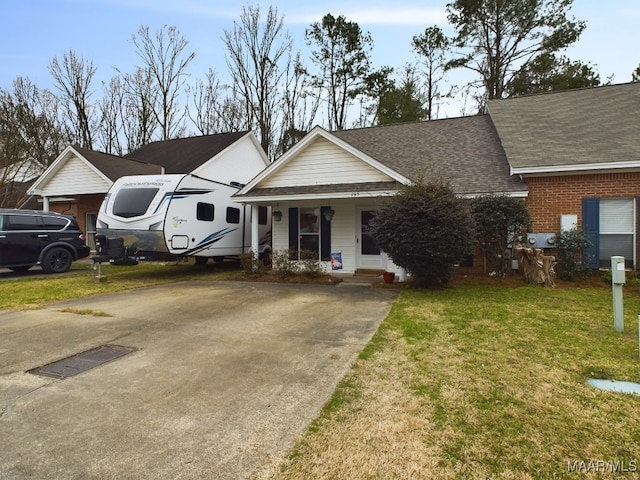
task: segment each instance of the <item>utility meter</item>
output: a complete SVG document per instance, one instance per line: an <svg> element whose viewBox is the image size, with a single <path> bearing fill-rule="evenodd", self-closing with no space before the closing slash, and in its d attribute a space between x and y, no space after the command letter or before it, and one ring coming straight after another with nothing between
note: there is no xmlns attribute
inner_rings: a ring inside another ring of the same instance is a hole
<svg viewBox="0 0 640 480"><path fill-rule="evenodd" d="M611 256L611 263L612 283L616 285L621 285L626 283L625 276L625 261L624 257L620 256Z"/></svg>

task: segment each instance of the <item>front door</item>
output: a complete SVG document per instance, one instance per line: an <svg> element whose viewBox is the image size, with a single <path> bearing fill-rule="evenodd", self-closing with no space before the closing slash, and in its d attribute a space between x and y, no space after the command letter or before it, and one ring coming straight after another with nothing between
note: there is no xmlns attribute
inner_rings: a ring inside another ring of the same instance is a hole
<svg viewBox="0 0 640 480"><path fill-rule="evenodd" d="M376 210L370 207L358 208L357 215L358 227L357 231L356 246L356 268L363 269L386 269L387 261L387 257L377 246L374 238L371 232L371 227L376 215Z"/></svg>

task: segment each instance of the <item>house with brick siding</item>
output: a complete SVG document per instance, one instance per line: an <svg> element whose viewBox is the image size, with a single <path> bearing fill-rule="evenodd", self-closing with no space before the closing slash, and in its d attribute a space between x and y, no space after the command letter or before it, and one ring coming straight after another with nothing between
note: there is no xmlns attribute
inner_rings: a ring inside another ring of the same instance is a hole
<svg viewBox="0 0 640 480"><path fill-rule="evenodd" d="M370 225L385 198L395 194L401 186L417 179L448 181L458 195L469 198L495 193L525 198L532 217L531 234L536 238L551 238L563 229L579 228L589 235L594 245L587 254L592 268L608 267L610 255L624 255L628 268L638 268L638 225L640 189L640 82L488 101L487 112L482 115L329 132L318 126L273 163L257 174L234 197L257 210L261 205L273 208L272 247L277 250L313 250L327 266L348 273L364 270L390 270L402 275L402 271L378 248L370 234ZM153 143L126 157L130 161L159 166L167 173L192 171L246 138L247 132ZM36 183L31 192L63 200L69 209L81 194L95 195L94 213L111 180L128 172L115 161L116 170L106 177L97 191L85 191L89 181L80 180L77 168L82 162L95 175L102 154L75 150L62 157ZM482 268L482 256L475 255L474 268ZM224 166L233 170L232 162Z"/></svg>
<svg viewBox="0 0 640 480"><path fill-rule="evenodd" d="M638 254L639 249L638 223L640 188L640 83L630 83L489 101L487 108L509 163L510 174L521 178L527 183L528 191L526 200L533 221L532 232L554 233L574 225L590 236L592 246L585 256L592 268L609 267L611 255L624 255L627 268L638 268Z"/></svg>
<svg viewBox="0 0 640 480"><path fill-rule="evenodd" d="M553 238L561 229L582 228L593 239L593 248L588 254L592 267L606 266L611 255L624 255L629 268L637 266L637 200L640 194L640 87L640 83L609 86L490 101L485 115L328 132L318 126L290 150L270 165L235 195L238 200L256 206L270 206L275 211L272 244L274 249L313 250L322 261L347 273L362 270L388 270L403 273L375 244L368 231L383 198L395 194L401 186L417 179L448 181L459 196L468 197L496 193L525 198L531 213L533 238ZM482 268L482 257L476 256L475 267ZM552 249L553 243L533 246Z"/></svg>
<svg viewBox="0 0 640 480"><path fill-rule="evenodd" d="M497 193L524 198L527 194L527 184L517 175L512 175L493 123L487 114L466 117L380 126L330 132L317 127L281 157L271 164L235 195L236 200L255 206L270 206L273 212L272 245L275 250L314 251L329 269L336 269L343 273L382 271L392 271L402 277L403 273L376 245L370 231L372 221L386 198L397 193L401 186L417 180L448 182L458 195L469 198L484 194ZM475 266L483 266L480 259Z"/></svg>

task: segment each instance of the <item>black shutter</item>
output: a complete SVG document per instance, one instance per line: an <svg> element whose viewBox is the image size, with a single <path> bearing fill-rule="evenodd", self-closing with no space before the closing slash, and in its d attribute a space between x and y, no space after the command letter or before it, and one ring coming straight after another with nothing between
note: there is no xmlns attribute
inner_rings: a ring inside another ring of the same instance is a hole
<svg viewBox="0 0 640 480"><path fill-rule="evenodd" d="M298 208L289 208L289 248L292 252L296 251L297 253L298 249L299 221Z"/></svg>
<svg viewBox="0 0 640 480"><path fill-rule="evenodd" d="M320 259L323 261L330 261L331 247L331 222L325 218L325 212L331 211L331 207L326 206L321 208L321 217L320 234L321 238L320 253Z"/></svg>
<svg viewBox="0 0 640 480"><path fill-rule="evenodd" d="M588 238L591 243L590 247L584 249L583 254L583 262L587 268L595 269L599 268L599 198L583 198L582 203L582 230L584 235Z"/></svg>

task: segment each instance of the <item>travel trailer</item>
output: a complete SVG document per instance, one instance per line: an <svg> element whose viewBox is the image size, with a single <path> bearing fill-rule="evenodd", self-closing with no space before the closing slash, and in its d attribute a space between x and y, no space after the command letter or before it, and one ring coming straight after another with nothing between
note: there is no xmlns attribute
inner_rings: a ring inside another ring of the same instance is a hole
<svg viewBox="0 0 640 480"><path fill-rule="evenodd" d="M106 261L107 257L112 263L134 263L138 260L150 260L180 257L194 257L197 264L205 263L211 258L220 262L226 257L238 257L249 250L251 245L251 207L234 202L230 197L243 186L235 183L227 184L203 178L193 174L169 174L165 175L141 175L121 177L112 185L101 206L97 220L97 246L99 261ZM271 248L271 221L268 207L259 207L259 254L267 255Z"/></svg>

